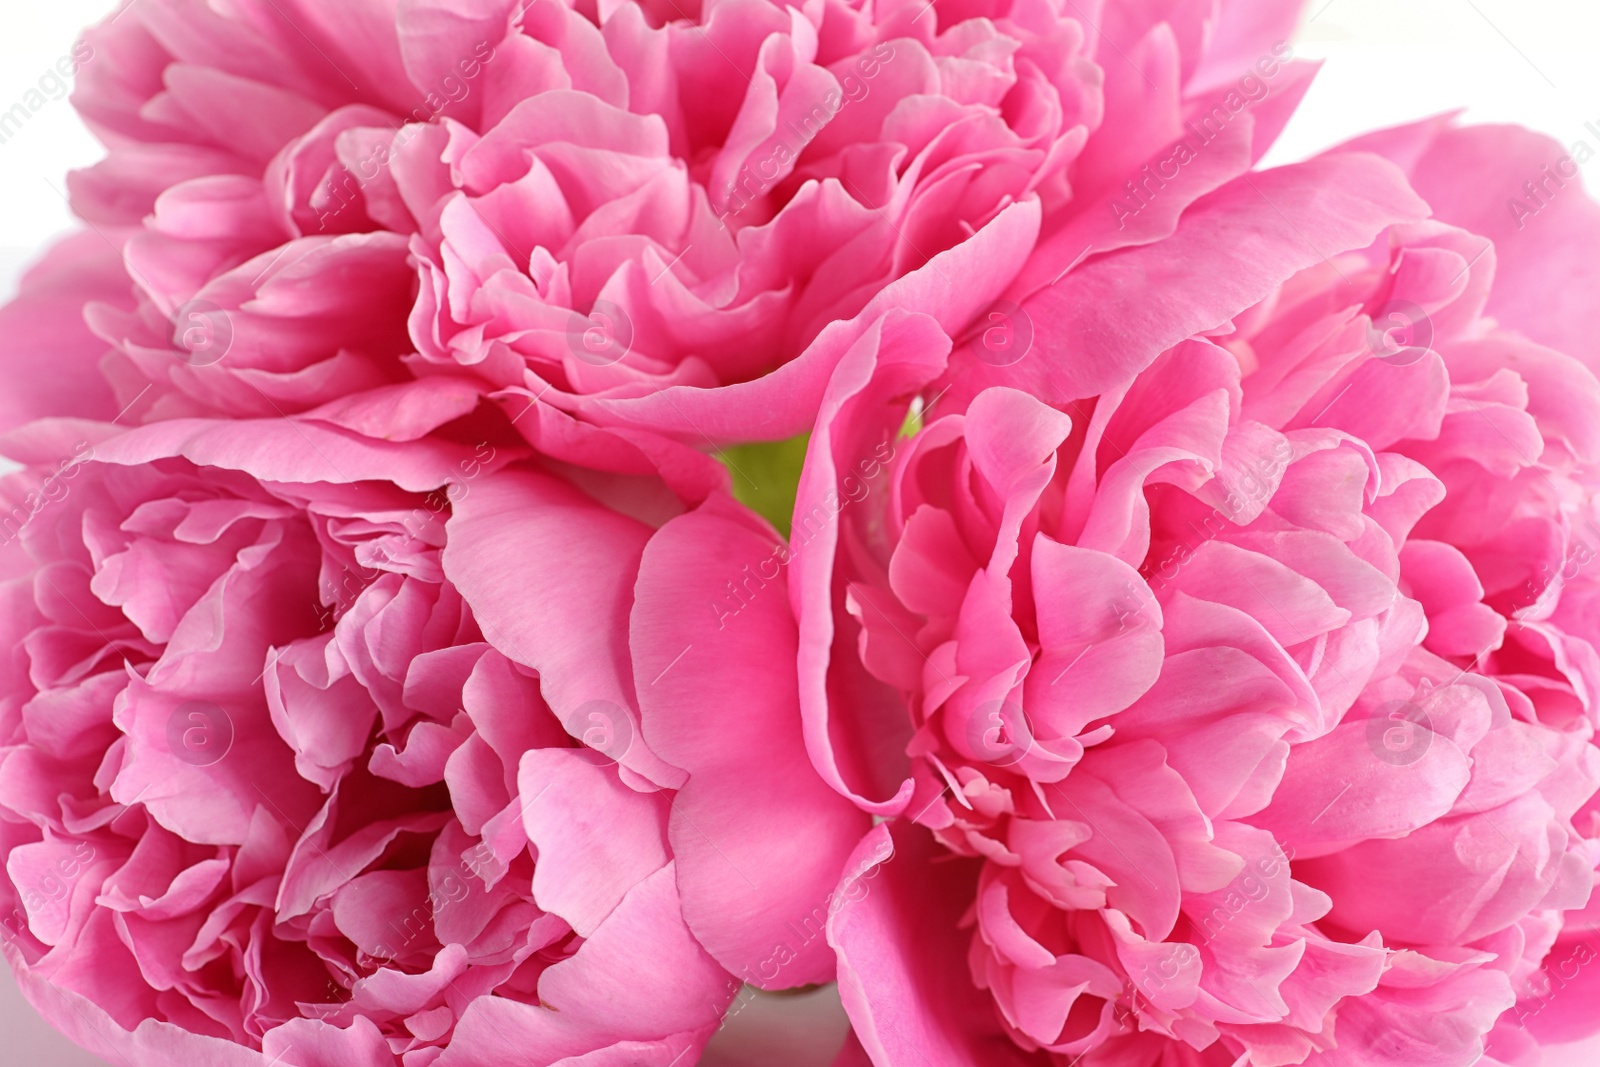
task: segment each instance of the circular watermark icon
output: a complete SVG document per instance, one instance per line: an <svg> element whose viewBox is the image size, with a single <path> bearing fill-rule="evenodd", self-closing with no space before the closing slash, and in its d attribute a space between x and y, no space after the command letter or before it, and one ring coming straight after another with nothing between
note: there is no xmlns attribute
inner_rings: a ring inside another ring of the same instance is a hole
<svg viewBox="0 0 1600 1067"><path fill-rule="evenodd" d="M1420 360L1430 348L1433 338L1432 318L1419 306L1406 300L1391 300L1372 314L1367 330L1367 344L1374 358L1392 366L1408 366Z"/></svg>
<svg viewBox="0 0 1600 1067"><path fill-rule="evenodd" d="M1032 747L1034 739L1026 713L1020 705L1007 701L995 700L979 704L968 721L967 740L969 749L987 763L1001 767L1009 767L1020 761Z"/></svg>
<svg viewBox="0 0 1600 1067"><path fill-rule="evenodd" d="M196 298L182 305L172 316L172 343L179 359L192 366L210 366L222 360L230 349L234 339L233 322L228 312L209 300Z"/></svg>
<svg viewBox="0 0 1600 1067"><path fill-rule="evenodd" d="M594 302L587 317L573 311L567 331L568 347L576 357L593 366L609 366L624 358L631 349L633 338L633 325L627 313L611 300L599 299Z"/></svg>
<svg viewBox="0 0 1600 1067"><path fill-rule="evenodd" d="M217 705L205 702L187 702L174 709L167 722L166 735L169 749L174 756L186 763L199 767L212 766L226 757L234 741L234 726L228 713Z"/></svg>
<svg viewBox="0 0 1600 1067"><path fill-rule="evenodd" d="M563 726L570 735L581 742L591 754L594 762L616 762L621 760L631 747L634 737L634 726L631 718L621 706L604 699L594 699L577 706L563 717Z"/></svg>
<svg viewBox="0 0 1600 1067"><path fill-rule="evenodd" d="M1003 367L1016 363L1028 354L1034 341L1034 327L1030 316L1015 303L1002 300L990 306L976 324L968 346L977 359L992 366Z"/></svg>
<svg viewBox="0 0 1600 1067"><path fill-rule="evenodd" d="M1419 705L1410 701L1394 700L1380 705L1369 714L1366 727L1367 743L1374 755L1381 761L1397 766L1407 766L1415 763L1425 756L1432 742L1431 719Z"/></svg>

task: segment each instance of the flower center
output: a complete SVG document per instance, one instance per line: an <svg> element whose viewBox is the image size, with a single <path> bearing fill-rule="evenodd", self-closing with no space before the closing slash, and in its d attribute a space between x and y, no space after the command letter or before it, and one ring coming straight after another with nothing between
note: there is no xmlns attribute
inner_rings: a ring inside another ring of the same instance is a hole
<svg viewBox="0 0 1600 1067"><path fill-rule="evenodd" d="M734 445L716 453L716 458L730 470L734 497L770 522L785 539L789 538L800 476L811 433L807 432L782 441Z"/></svg>

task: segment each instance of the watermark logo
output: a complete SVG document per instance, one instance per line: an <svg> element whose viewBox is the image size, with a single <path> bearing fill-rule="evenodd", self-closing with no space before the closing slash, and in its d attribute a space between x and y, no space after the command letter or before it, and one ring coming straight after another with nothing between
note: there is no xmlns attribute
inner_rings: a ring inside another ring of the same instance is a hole
<svg viewBox="0 0 1600 1067"><path fill-rule="evenodd" d="M1021 761L1033 746L1034 738L1027 715L1021 706L1009 701L993 700L976 707L968 722L966 739L969 748L977 757L994 766L1009 767Z"/></svg>
<svg viewBox="0 0 1600 1067"><path fill-rule="evenodd" d="M603 699L595 699L586 702L569 711L561 720L566 731L585 746L589 760L596 763L620 762L630 749L634 739L634 728L632 720L625 709L613 702Z"/></svg>
<svg viewBox="0 0 1600 1067"><path fill-rule="evenodd" d="M1259 57L1251 69L1219 96L1201 104L1184 125L1184 135L1172 144L1167 155L1143 166L1138 173L1124 183L1122 194L1112 196L1108 202L1119 231L1159 197L1168 184L1177 180L1184 169L1201 156L1207 147L1223 135L1235 118L1253 108L1272 94L1272 81L1293 58L1293 50L1285 41L1277 41L1269 53Z"/></svg>
<svg viewBox="0 0 1600 1067"><path fill-rule="evenodd" d="M69 481L77 476L83 464L93 459L95 452L86 440L75 443L73 455L61 460L45 474L36 488L26 492L21 501L8 508L0 502L0 545L8 544L18 538L31 520L51 505L66 499L70 492Z"/></svg>
<svg viewBox="0 0 1600 1067"><path fill-rule="evenodd" d="M1187 533L1176 540L1172 548L1150 572L1148 581L1151 589L1160 589L1176 578L1181 569L1203 545L1227 532L1229 527L1243 522L1274 496L1294 457L1293 448L1285 439L1274 443L1271 456L1255 456L1217 479L1223 491L1222 508L1213 508L1209 514L1186 523ZM1069 407L1069 414L1077 409Z"/></svg>
<svg viewBox="0 0 1600 1067"><path fill-rule="evenodd" d="M624 358L631 349L634 334L631 319L622 308L609 300L597 299L586 317L574 311L567 331L568 348L577 358L593 366L602 367L612 365Z"/></svg>
<svg viewBox="0 0 1600 1067"><path fill-rule="evenodd" d="M0 104L0 144L5 144L20 133L34 115L43 110L49 104L66 98L71 92L71 80L81 68L96 56L93 48L86 40L79 40L69 53L61 56L53 66L45 69L20 99L7 108Z"/></svg>
<svg viewBox="0 0 1600 1067"><path fill-rule="evenodd" d="M1366 726L1366 737L1369 748L1378 759L1393 766L1409 766L1421 760L1429 750L1433 736L1430 717L1419 705L1410 701L1394 700L1380 705L1369 714Z"/></svg>
<svg viewBox="0 0 1600 1067"><path fill-rule="evenodd" d="M864 100L870 93L870 83L895 56L893 45L881 42L855 58L849 67L832 67L838 85L812 104L790 115L763 152L746 160L735 177L723 190L725 204L718 216L725 229L729 220L768 193L777 184L790 174L798 158L830 122L846 107Z"/></svg>
<svg viewBox="0 0 1600 1067"><path fill-rule="evenodd" d="M865 500L872 490L873 483L895 458L895 448L890 442L879 442L871 455L857 462L853 468L840 467L842 474L836 486L825 493L802 514L796 505L788 541L777 543L766 557L753 564L746 564L737 579L726 583L726 596L710 602L719 632L782 573L783 569L823 531L836 526L845 508Z"/></svg>
<svg viewBox="0 0 1600 1067"><path fill-rule="evenodd" d="M234 338L233 322L228 312L209 300L197 298L187 302L176 311L171 319L173 330L172 341L179 359L191 366L200 367L214 365L223 359L231 348Z"/></svg>
<svg viewBox="0 0 1600 1067"><path fill-rule="evenodd" d="M1014 364L1026 356L1034 343L1034 327L1030 316L1020 307L1012 302L1003 300L993 304L984 315L968 344L969 349L976 358L991 366L1002 367Z"/></svg>
<svg viewBox="0 0 1600 1067"><path fill-rule="evenodd" d="M1375 359L1392 366L1403 367L1416 363L1428 352L1434 339L1431 318L1421 307L1409 301L1396 299L1386 303L1372 315L1367 331L1367 344Z"/></svg>
<svg viewBox="0 0 1600 1067"><path fill-rule="evenodd" d="M317 213L318 232L327 231L329 222L358 200L358 196L389 167L412 139L435 123L450 105L466 100L471 90L470 84L495 57L495 48L486 41L479 41L470 54L454 63L454 73L447 73L406 116L406 124L396 131L392 139L378 144L358 162L346 162L341 174L330 174L315 193L312 204Z"/></svg>
<svg viewBox="0 0 1600 1067"><path fill-rule="evenodd" d="M196 701L181 704L169 716L166 731L168 746L172 754L184 762L197 767L213 766L227 756L234 742L235 734L233 722L225 710L214 704Z"/></svg>
<svg viewBox="0 0 1600 1067"><path fill-rule="evenodd" d="M1579 166L1594 157L1594 149L1581 140L1573 146L1571 154L1563 156L1553 164L1542 164L1540 174L1523 182L1521 186L1526 198L1510 197L1507 201L1507 207L1519 231L1525 228L1529 219L1535 217L1554 202L1557 196L1580 176ZM1599 132L1593 122L1585 125L1591 132Z"/></svg>

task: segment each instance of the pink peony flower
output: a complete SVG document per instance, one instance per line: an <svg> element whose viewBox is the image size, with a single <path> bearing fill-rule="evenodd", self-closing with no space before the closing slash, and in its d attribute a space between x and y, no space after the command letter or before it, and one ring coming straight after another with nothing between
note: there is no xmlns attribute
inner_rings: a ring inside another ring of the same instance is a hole
<svg viewBox="0 0 1600 1067"><path fill-rule="evenodd" d="M685 778L638 732L639 693L627 646L635 573L657 526L685 506L662 482L604 476L533 458L490 408L413 442L375 442L327 419L172 420L130 431L79 419L38 422L6 438L5 451L30 463L5 484L6 657L0 671L0 894L5 952L30 1000L63 1032L114 1063L135 1065L283 1063L461 1066L692 1062L739 986L693 938L680 906L670 794ZM850 817L839 857L798 883L831 879L866 819L806 772L821 803ZM817 981L832 963L824 946L803 977Z"/></svg>
<svg viewBox="0 0 1600 1067"><path fill-rule="evenodd" d="M1533 174L1554 144L1517 131L1421 125L1226 186L1191 206L1170 239L1089 262L1028 303L1036 348L1002 367L918 317L849 352L834 374L809 446L782 568L711 550L690 572L714 598L717 557L733 585L712 610L731 643L772 598L749 578L785 568L800 632L798 685L806 751L821 776L865 811L891 818L863 837L822 909L859 1047L840 1062L1118 1065L1326 1064L1332 1067L1538 1063L1538 1044L1592 1032L1593 882L1600 853L1591 523L1600 476L1600 383L1585 362L1546 345L1577 334L1576 306L1529 245L1557 243L1586 271L1576 238L1552 229L1497 244L1445 221L1431 221L1374 150L1390 156L1459 219L1472 157ZM720 936L800 940L729 910ZM1571 222L1592 238L1597 208L1571 189ZM1298 230L1299 244L1248 215L1250 204ZM686 913L714 892L685 885ZM797 748L766 750L768 762L800 758Z"/></svg>
<svg viewBox="0 0 1600 1067"><path fill-rule="evenodd" d="M72 181L73 206L96 231L59 244L0 313L4 451L28 465L0 486L0 552L12 652L0 667L0 941L28 996L79 1044L124 1064L671 1065L699 1056L742 982L775 991L837 981L855 1032L838 1065L1539 1067L1542 1046L1593 1034L1600 827L1599 347L1588 319L1600 219L1555 144L1521 130L1429 122L1377 133L1300 166L1254 171L1311 76L1283 47L1299 5L1218 0L603 3L132 0L86 37L77 104L110 156Z"/></svg>
<svg viewBox="0 0 1600 1067"><path fill-rule="evenodd" d="M74 207L102 236L58 254L88 264L122 253L127 288L84 287L90 328L109 350L74 352L75 368L100 360L115 401L91 387L71 413L105 417L131 404L133 421L195 416L261 417L301 411L413 377L462 375L484 391L523 390L593 423L655 427L696 445L784 438L809 426L834 362L886 306L929 312L958 337L997 296L1035 291L1086 257L1163 238L1195 199L1246 170L1270 143L1308 83L1312 67L1287 59L1298 4L1071 2L824 4L798 8L757 0L698 5L420 2L404 5L138 0L91 31L75 103L111 154L71 182ZM43 373L37 344L23 336L6 360L26 380ZM75 309L35 306L31 318L76 324ZM1173 150L1190 128L1208 147L1200 156ZM1017 274L1036 241L1030 275Z"/></svg>

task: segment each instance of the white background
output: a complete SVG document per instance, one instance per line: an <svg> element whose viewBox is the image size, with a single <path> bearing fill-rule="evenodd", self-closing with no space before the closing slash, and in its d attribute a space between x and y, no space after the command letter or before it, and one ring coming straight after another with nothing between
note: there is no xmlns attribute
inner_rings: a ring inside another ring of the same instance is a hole
<svg viewBox="0 0 1600 1067"><path fill-rule="evenodd" d="M1586 136L1585 122L1600 124L1600 6L1592 0L1312 0L1294 46L1297 56L1327 61L1317 81L1268 163L1289 162L1369 129L1462 107L1469 122L1520 122L1549 133L1567 146ZM100 151L65 100L51 102L0 149L0 292L8 292L18 267L33 257L42 243L72 226L63 196L65 171L95 161ZM77 28L111 10L106 0L49 0L38 4L8 3L0 43L0 112L17 102L71 48ZM773 1015L768 1005L743 1011L722 1039L724 1067L761 1064L800 1067L799 1058L784 1058L779 1049L795 1049L802 1034L837 1033L838 1020L827 1017L824 995L790 1001L791 1026L760 1051L759 1022ZM7 1063L77 1067L100 1062L71 1049L28 1015L5 969L0 966L0 1046ZM1550 1056L1548 1067L1591 1067L1600 1061L1600 1050ZM1598 178L1591 172L1584 180L1594 190Z"/></svg>

